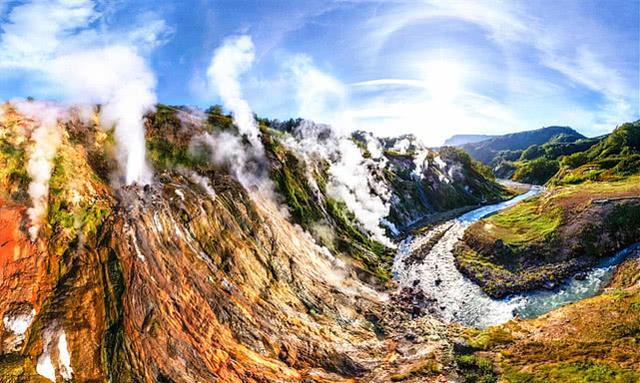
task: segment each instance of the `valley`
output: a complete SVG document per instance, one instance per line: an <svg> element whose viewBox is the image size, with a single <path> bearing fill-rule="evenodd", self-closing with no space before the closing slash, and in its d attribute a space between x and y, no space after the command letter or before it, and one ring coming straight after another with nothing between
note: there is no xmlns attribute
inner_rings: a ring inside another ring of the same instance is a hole
<svg viewBox="0 0 640 383"><path fill-rule="evenodd" d="M628 138L637 132L638 122L626 128L621 145L601 145L596 178L584 179L585 169L597 166L588 162L558 172L544 187L497 181L489 169L458 148L427 148L414 137L380 138L361 131L344 137L325 125L303 120L279 121L258 118L260 146L241 139L232 117L218 108L201 111L162 105L146 117L145 136L153 183L120 185L113 130L102 126L95 113L89 120L71 111L48 128L59 132L44 196L34 193L37 178L29 162L34 156L40 120L23 105L5 104L1 121L0 294L0 377L2 382L210 382L484 382L609 381L631 382L638 377L637 333L638 257L638 173L625 161L637 151ZM36 200L45 208L43 215L35 214Z"/></svg>

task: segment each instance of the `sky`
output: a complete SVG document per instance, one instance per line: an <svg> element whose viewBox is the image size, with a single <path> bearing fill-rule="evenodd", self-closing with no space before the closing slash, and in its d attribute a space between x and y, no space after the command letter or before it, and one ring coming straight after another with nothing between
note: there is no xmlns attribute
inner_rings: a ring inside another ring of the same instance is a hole
<svg viewBox="0 0 640 383"><path fill-rule="evenodd" d="M345 0L333 1L228 0L218 1L73 0L25 1L0 0L0 100L31 97L63 101L82 102L84 93L69 90L71 83L85 84L87 77L73 77L77 69L84 76L92 73L92 66L104 63L113 47L125 47L135 55L135 70L145 75L145 89L152 88L158 102L203 107L222 103L221 90L207 73L216 49L232 39L243 38L249 50L243 69L236 71L240 94L257 116L281 119L300 117L331 124L344 131L363 129L385 137L411 132L430 145L439 145L452 134L500 134L552 125L570 126L591 137L609 132L619 124L640 119L640 0L514 1ZM127 60L116 62L127 81L136 81L137 75L128 73ZM84 53L101 50L100 60L83 60ZM67 65L61 78L60 65Z"/></svg>

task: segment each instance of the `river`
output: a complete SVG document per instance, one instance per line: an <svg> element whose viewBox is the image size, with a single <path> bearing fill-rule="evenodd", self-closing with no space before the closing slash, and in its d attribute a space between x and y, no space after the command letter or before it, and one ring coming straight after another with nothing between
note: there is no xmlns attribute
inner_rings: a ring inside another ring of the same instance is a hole
<svg viewBox="0 0 640 383"><path fill-rule="evenodd" d="M470 225L480 219L540 193L544 189L533 185L527 192L505 202L482 207L464 214L457 218L436 226L428 232L415 238L409 237L400 243L393 265L393 273L401 288L406 287L421 288L435 303L436 315L448 322L457 322L470 326L482 328L506 322L517 315L524 318L532 318L556 308L597 294L610 280L616 265L620 262L631 252L638 249L638 245L632 246L605 260L588 272L585 278L572 279L555 290L540 290L503 299L493 299L487 295L474 283L459 272L454 263L453 249ZM426 244L431 243L436 236L441 236L419 262L404 262L412 253Z"/></svg>

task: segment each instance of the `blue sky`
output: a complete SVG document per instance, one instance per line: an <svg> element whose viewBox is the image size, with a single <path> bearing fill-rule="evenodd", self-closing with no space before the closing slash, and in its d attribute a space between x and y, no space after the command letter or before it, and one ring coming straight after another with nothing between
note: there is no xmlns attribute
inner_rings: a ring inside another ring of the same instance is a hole
<svg viewBox="0 0 640 383"><path fill-rule="evenodd" d="M380 135L414 133L433 146L455 133L496 134L551 125L569 125L590 136L612 131L616 124L640 118L640 47L639 1L445 1L246 1L240 0L212 1L126 1L55 0L45 1L0 1L0 99L31 96L64 100L66 96L51 78L50 62L65 52L118 44L132 47L143 57L156 79L157 100L164 103L204 106L222 102L206 73L215 50L230 37L244 35L253 41L253 62L239 77L242 95L259 116L282 119L299 116L333 124L342 129L368 129Z"/></svg>

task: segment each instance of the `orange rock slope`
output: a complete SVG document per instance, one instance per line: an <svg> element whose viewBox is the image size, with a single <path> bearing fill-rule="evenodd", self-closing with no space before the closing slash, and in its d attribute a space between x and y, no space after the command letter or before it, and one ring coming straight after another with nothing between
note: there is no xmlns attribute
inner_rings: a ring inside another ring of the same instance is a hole
<svg viewBox="0 0 640 383"><path fill-rule="evenodd" d="M411 321L409 315L387 304L388 296L355 278L351 269L327 250L316 245L311 236L290 222L271 196L257 191L248 192L222 169L211 167L200 171L215 192L215 196L185 169L169 169L156 174L154 185L111 188L105 169L111 169L108 139L93 124L67 123L56 157L49 186L48 211L36 242L29 241L26 209L31 205L26 191L29 180L22 167L28 155L32 122L11 111L2 123L0 168L13 171L0 171L0 315L0 382L303 382L389 381L393 375L407 381L439 381L456 373L448 369L451 350L443 324L426 317Z"/></svg>

